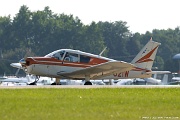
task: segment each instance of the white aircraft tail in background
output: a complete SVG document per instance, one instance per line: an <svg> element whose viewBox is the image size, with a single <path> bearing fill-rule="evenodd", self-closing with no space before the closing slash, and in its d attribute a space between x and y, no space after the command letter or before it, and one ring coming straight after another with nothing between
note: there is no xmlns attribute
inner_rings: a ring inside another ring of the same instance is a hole
<svg viewBox="0 0 180 120"><path fill-rule="evenodd" d="M152 71L152 74L155 76L148 78L143 79L145 80L147 84L154 85L167 85L168 83L168 75L172 72L168 71ZM158 75L163 75L163 78L162 79L158 78Z"/></svg>
<svg viewBox="0 0 180 120"><path fill-rule="evenodd" d="M163 78L161 82L162 85L167 85L168 83L168 74L164 74Z"/></svg>

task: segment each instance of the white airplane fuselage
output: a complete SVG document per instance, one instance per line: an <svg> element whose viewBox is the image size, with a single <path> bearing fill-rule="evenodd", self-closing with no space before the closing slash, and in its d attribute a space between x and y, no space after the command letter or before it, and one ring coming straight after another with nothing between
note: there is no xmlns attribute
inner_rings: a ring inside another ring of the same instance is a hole
<svg viewBox="0 0 180 120"><path fill-rule="evenodd" d="M36 75L41 76L53 77L57 78L66 79L83 80L84 78L87 82L91 79L95 80L104 79L117 79L138 78L148 78L152 76L151 69L157 52L158 46L159 48L160 43L150 40L141 50L137 55L132 61L133 62L129 63L123 61L119 61L112 59L84 52L77 50L67 49L63 49L57 50L43 57L29 57L24 61L22 62L22 66L27 72L27 73Z"/></svg>
<svg viewBox="0 0 180 120"><path fill-rule="evenodd" d="M55 65L47 64L34 64L27 66L27 72L33 74L40 76L45 76L59 78L63 79L67 79L68 77L63 76L63 73L67 73L72 72L79 70L86 69L83 67L75 67L78 66L84 66L83 64L77 63L63 62L54 62ZM152 75L146 72L150 72L149 70L138 68L136 68L136 67L131 70L126 71L122 72L117 72L119 71L114 72L114 73L104 77L105 76L103 76L97 79L119 79L136 78L148 78ZM81 78L76 78L79 79L83 79L83 77ZM88 67L91 65L86 65ZM61 73L62 75L59 74ZM45 62L44 60L43 62Z"/></svg>

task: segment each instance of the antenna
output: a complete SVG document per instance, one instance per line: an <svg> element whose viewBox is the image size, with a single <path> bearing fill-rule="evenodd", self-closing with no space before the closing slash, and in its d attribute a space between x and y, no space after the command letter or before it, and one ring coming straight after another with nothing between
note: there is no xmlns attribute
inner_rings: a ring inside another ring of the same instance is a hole
<svg viewBox="0 0 180 120"><path fill-rule="evenodd" d="M99 55L100 56L103 54L107 47L105 47L101 52Z"/></svg>

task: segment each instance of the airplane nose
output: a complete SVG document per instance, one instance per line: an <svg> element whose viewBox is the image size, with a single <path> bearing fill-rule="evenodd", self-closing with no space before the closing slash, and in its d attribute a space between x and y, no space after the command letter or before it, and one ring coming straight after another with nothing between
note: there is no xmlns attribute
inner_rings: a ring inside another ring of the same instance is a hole
<svg viewBox="0 0 180 120"><path fill-rule="evenodd" d="M27 59L24 58L19 61L19 62L22 66L23 67L25 68L30 65L31 61L31 58L25 58Z"/></svg>

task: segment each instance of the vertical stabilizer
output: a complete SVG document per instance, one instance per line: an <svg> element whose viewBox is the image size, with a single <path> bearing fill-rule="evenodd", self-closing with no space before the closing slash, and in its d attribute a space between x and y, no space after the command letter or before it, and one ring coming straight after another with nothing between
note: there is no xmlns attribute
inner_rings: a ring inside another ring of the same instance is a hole
<svg viewBox="0 0 180 120"><path fill-rule="evenodd" d="M151 70L153 63L157 52L158 46L159 48L160 43L153 41L152 42L152 38L143 48L132 61L131 63L135 65L140 68Z"/></svg>
<svg viewBox="0 0 180 120"><path fill-rule="evenodd" d="M168 74L164 74L162 81L163 86L164 85L167 85L168 83Z"/></svg>

